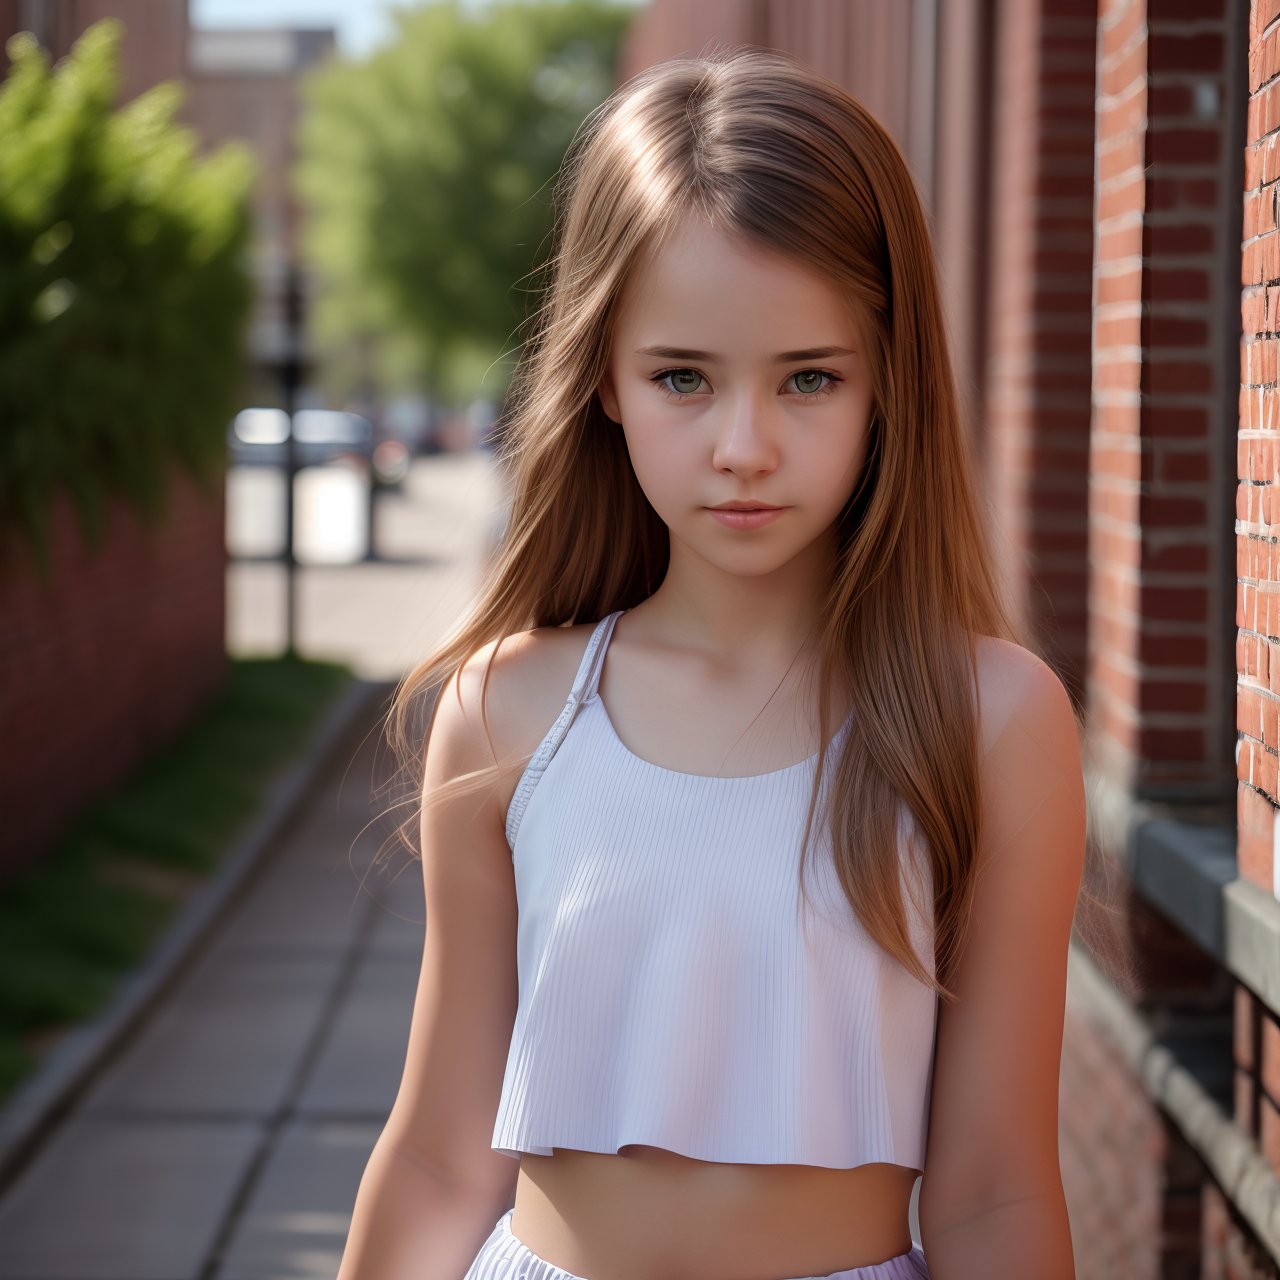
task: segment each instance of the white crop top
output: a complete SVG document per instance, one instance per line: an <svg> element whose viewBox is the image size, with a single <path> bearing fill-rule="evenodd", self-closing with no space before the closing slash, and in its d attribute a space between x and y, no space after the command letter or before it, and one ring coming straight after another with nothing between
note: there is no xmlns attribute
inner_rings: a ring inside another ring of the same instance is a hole
<svg viewBox="0 0 1280 1280"><path fill-rule="evenodd" d="M614 1154L629 1143L655 1146L701 1160L847 1167L885 1161L923 1171L938 997L869 939L838 882L819 810L805 875L804 921L799 914L799 845L817 756L773 772L749 776L707 776L666 769L635 756L620 742L597 691L603 656L621 609L603 618L590 637L569 697L516 786L506 820L518 902L518 1004L491 1145L505 1155L551 1154L553 1146ZM933 974L932 926L903 893L914 947Z"/></svg>

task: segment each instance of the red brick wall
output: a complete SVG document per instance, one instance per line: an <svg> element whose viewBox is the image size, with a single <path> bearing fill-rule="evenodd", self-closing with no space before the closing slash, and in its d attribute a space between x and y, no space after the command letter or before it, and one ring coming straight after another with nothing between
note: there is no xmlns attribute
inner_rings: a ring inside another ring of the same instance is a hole
<svg viewBox="0 0 1280 1280"><path fill-rule="evenodd" d="M1234 1210L1229 1200L1215 1184L1207 1183L1205 1187L1202 1226L1204 1249L1202 1269L1195 1274L1201 1280L1275 1280L1277 1269L1274 1261L1251 1238L1248 1227Z"/></svg>
<svg viewBox="0 0 1280 1280"><path fill-rule="evenodd" d="M1236 6L1215 0L1192 4L1163 0L1102 0L1099 30L1099 80L1091 514L1090 690L1093 742L1100 763L1120 785L1153 799L1227 801L1234 732L1229 661L1222 532L1231 515L1221 504L1227 480L1217 424L1226 410L1220 340L1234 306L1235 280L1222 278L1237 246L1222 124L1197 117L1197 95L1234 87L1226 77L1227 16Z"/></svg>
<svg viewBox="0 0 1280 1280"><path fill-rule="evenodd" d="M53 62L65 56L86 28L105 17L118 17L124 28L119 48L120 103L125 103L161 80L181 79L185 71L188 24L187 0L49 0L25 6L17 0L0 0L0 78L7 72L8 64L3 48L5 41L27 21Z"/></svg>
<svg viewBox="0 0 1280 1280"><path fill-rule="evenodd" d="M997 511L1004 575L1030 634L1036 636L1076 698L1083 698L1087 620L1091 290L1093 203L1096 6L1076 0L1001 6L994 63L996 132L991 179L991 251L986 285L989 326L982 436L987 484Z"/></svg>
<svg viewBox="0 0 1280 1280"><path fill-rule="evenodd" d="M1272 1165L1280 1171L1280 1020L1245 986L1238 984L1235 991L1234 1054L1235 1116L1241 1128L1255 1140Z"/></svg>
<svg viewBox="0 0 1280 1280"><path fill-rule="evenodd" d="M936 39L947 55L937 60L935 97L936 129L932 147L932 197L929 210L948 325L948 334L964 420L970 427L979 456L986 451L985 394L990 299L987 283L993 246L992 221L996 214L988 177L997 143L990 128L997 55L994 46L994 15L989 0L956 0L938 8Z"/></svg>
<svg viewBox="0 0 1280 1280"><path fill-rule="evenodd" d="M1234 738L1229 616L1225 495L1231 480L1220 423L1232 413L1234 278L1238 209L1236 114L1243 90L1230 54L1241 39L1239 5L1212 0L1101 0L1097 31L1096 189L1090 510L1088 683L1091 761L1119 813L1143 798L1227 823ZM1214 1210L1219 1192L1197 1158L1119 1059L1097 1076L1099 1030L1078 1016L1069 1017L1064 1041L1064 1145L1080 1174L1116 1133L1133 1144L1134 1157L1088 1171L1087 1188L1068 1186L1083 1224L1081 1275L1198 1276L1248 1253L1247 1234ZM1158 913L1127 897L1116 939L1130 948L1144 1006L1215 1009L1231 986L1224 973ZM1157 1202L1143 1249L1106 1232L1107 1205ZM1117 857L1132 815L1125 814L1103 856Z"/></svg>
<svg viewBox="0 0 1280 1280"><path fill-rule="evenodd" d="M1237 762L1238 856L1241 875L1265 891L1280 896L1277 878L1277 767L1280 660L1275 660L1280 626L1280 565L1275 542L1278 427L1276 308L1280 295L1280 236L1277 232L1276 133L1280 122L1280 2L1257 0L1251 5L1248 67L1249 85L1242 265L1242 326L1237 453L1236 526L1237 728L1241 736ZM1280 1021L1248 989L1239 986L1236 993L1234 1067L1236 1120L1256 1141L1272 1166L1280 1172Z"/></svg>
<svg viewBox="0 0 1280 1280"><path fill-rule="evenodd" d="M1236 507L1237 584L1236 588L1238 729L1242 735L1237 763L1240 872L1264 890L1275 891L1274 853L1277 789L1277 694L1280 690L1280 661L1274 662L1280 630L1280 565L1272 527L1280 516L1276 503L1277 430L1280 426L1275 311L1280 298L1280 237L1277 233L1275 130L1280 124L1280 85L1272 81L1280 67L1280 5L1267 2L1253 4L1250 30L1248 140L1246 158L1242 275L1242 309Z"/></svg>
<svg viewBox="0 0 1280 1280"><path fill-rule="evenodd" d="M1158 1111L1103 1032L1079 1014L1069 1016L1060 1087L1060 1158L1071 1226L1076 1275L1083 1280L1194 1280L1202 1271L1201 1193L1206 1170L1174 1126Z"/></svg>
<svg viewBox="0 0 1280 1280"><path fill-rule="evenodd" d="M69 501L63 496L51 510L52 579L43 582L20 541L6 544L7 570L0 580L0 810L5 816L0 851L0 881L42 854L86 805L110 791L174 738L220 688L226 675L224 489L220 484L212 501L203 497L185 473L174 469L166 527L153 534L122 501L110 504L101 552L90 552Z"/></svg>

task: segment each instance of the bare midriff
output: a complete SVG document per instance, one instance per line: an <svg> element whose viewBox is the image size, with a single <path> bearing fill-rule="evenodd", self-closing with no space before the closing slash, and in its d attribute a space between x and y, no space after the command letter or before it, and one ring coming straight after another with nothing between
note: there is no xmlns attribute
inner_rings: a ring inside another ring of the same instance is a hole
<svg viewBox="0 0 1280 1280"><path fill-rule="evenodd" d="M873 1265L910 1250L909 1205L917 1170L879 1162L841 1169L799 1164L741 1164L692 1159L658 1147L627 1145L614 1155L555 1147L551 1156L522 1154L510 1229L534 1254L586 1280L789 1280Z"/></svg>

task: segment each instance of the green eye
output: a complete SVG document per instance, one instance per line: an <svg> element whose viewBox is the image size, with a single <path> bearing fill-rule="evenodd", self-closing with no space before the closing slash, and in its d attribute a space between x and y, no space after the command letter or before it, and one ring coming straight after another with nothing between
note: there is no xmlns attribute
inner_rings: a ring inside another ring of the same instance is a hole
<svg viewBox="0 0 1280 1280"><path fill-rule="evenodd" d="M686 395L693 394L694 388L675 385L668 385L668 379L677 379L681 378L698 380L702 380L702 375L691 369L673 369L664 371L652 379L665 394L674 398L679 398Z"/></svg>
<svg viewBox="0 0 1280 1280"><path fill-rule="evenodd" d="M688 368L675 368L661 371L650 378L667 398L675 400L689 398L697 393L694 388L682 387L675 383L676 379L691 379L699 382L704 380L702 375L696 370ZM822 370L813 369L800 371L790 376L788 381L803 379L826 380L825 385L821 382L809 392L798 388L800 399L811 400L820 398L831 393L842 378Z"/></svg>

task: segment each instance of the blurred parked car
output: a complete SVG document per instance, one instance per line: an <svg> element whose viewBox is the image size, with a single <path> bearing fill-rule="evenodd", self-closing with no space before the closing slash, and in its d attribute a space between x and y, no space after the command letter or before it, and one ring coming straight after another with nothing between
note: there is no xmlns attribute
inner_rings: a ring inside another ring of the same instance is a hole
<svg viewBox="0 0 1280 1280"><path fill-rule="evenodd" d="M412 455L439 453L441 447L436 420L436 411L428 400L419 394L400 393L388 399L381 414L381 428L383 438L401 441Z"/></svg>
<svg viewBox="0 0 1280 1280"><path fill-rule="evenodd" d="M296 463L300 467L347 462L370 469L374 486L398 487L407 474L409 462L408 450L400 441L384 440L375 444L373 424L363 416L345 410L305 409L295 412L293 420ZM233 465L284 466L287 460L288 415L282 408L254 407L240 410L228 431L229 460Z"/></svg>

